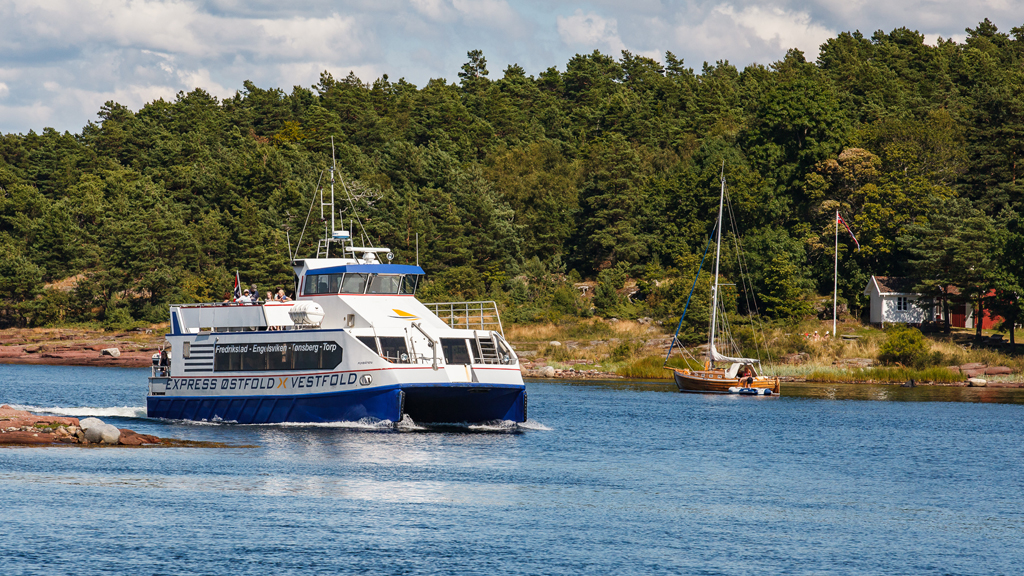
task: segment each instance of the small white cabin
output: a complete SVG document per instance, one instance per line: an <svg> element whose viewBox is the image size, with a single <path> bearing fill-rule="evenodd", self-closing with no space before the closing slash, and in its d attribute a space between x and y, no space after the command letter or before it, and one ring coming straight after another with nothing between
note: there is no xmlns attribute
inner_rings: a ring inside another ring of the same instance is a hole
<svg viewBox="0 0 1024 576"><path fill-rule="evenodd" d="M870 323L884 325L888 323L920 324L932 319L933 304L931 299L912 291L913 283L908 278L893 277L871 276L863 294L870 297Z"/></svg>

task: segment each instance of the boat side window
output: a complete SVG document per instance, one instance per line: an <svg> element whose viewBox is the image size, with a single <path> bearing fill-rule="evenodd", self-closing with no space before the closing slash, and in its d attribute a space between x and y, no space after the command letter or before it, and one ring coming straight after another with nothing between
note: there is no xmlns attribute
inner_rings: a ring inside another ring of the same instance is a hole
<svg viewBox="0 0 1024 576"><path fill-rule="evenodd" d="M411 295L415 295L419 277L418 275L404 275L402 278L401 294Z"/></svg>
<svg viewBox="0 0 1024 576"><path fill-rule="evenodd" d="M255 346L249 346L249 350L241 354L241 371L263 371L267 370L267 355L258 351Z"/></svg>
<svg viewBox="0 0 1024 576"><path fill-rule="evenodd" d="M405 337L379 337L381 355L390 362L395 363L409 363L411 360L408 352Z"/></svg>
<svg viewBox="0 0 1024 576"><path fill-rule="evenodd" d="M375 338L371 336L359 336L356 338L368 348L376 354L379 354Z"/></svg>
<svg viewBox="0 0 1024 576"><path fill-rule="evenodd" d="M267 353L267 370L286 370L291 369L291 360L289 352L289 346L285 344L268 346Z"/></svg>
<svg viewBox="0 0 1024 576"><path fill-rule="evenodd" d="M318 280L317 287L317 294L325 294L329 293L329 275L324 274L317 276Z"/></svg>
<svg viewBox="0 0 1024 576"><path fill-rule="evenodd" d="M327 341L318 342L219 344L214 349L214 372L233 371L263 371L333 369L343 360L343 349L335 342Z"/></svg>
<svg viewBox="0 0 1024 576"><path fill-rule="evenodd" d="M470 360L469 351L465 339L447 338L441 338L441 343L446 364L471 364Z"/></svg>
<svg viewBox="0 0 1024 576"><path fill-rule="evenodd" d="M397 275L373 274L372 273L367 291L368 294L398 294L401 281L401 276Z"/></svg>
<svg viewBox="0 0 1024 576"><path fill-rule="evenodd" d="M368 274L346 273L342 282L340 293L353 294L363 294L365 290L365 287Z"/></svg>
<svg viewBox="0 0 1024 576"><path fill-rule="evenodd" d="M290 345L292 352L292 368L296 370L327 369L335 368L342 360L342 348L333 342L299 342Z"/></svg>

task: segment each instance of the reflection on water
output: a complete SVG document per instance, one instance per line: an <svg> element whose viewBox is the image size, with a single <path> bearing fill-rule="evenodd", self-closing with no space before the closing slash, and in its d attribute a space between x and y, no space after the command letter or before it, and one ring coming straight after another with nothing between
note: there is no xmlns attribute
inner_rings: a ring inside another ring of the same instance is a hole
<svg viewBox="0 0 1024 576"><path fill-rule="evenodd" d="M912 388L898 385L827 383L815 382L784 382L781 386L781 397L835 400L857 400L911 402L973 402L1011 404L1024 404L1024 388L937 386L916 386ZM563 384L574 387L590 387L614 390L677 393L677 388L671 381L622 379L624 380L555 380L546 382ZM744 401L771 401L779 397L724 395L731 398L735 397Z"/></svg>
<svg viewBox="0 0 1024 576"><path fill-rule="evenodd" d="M840 400L863 400L909 402L974 402L1008 404L1024 404L1024 389L1010 388L987 388L944 386L930 386L902 387L897 385L857 384L842 384L807 382L782 384L782 397Z"/></svg>

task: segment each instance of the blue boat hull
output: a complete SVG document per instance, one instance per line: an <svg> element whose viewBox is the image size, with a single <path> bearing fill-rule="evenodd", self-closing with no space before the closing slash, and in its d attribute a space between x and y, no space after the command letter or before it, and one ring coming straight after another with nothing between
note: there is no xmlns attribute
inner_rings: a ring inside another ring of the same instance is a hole
<svg viewBox="0 0 1024 576"><path fill-rule="evenodd" d="M232 421L244 424L267 424L289 422L317 422L359 421L366 419L399 422L404 412L417 423L469 423L502 420L526 421L526 395L524 387L516 385L488 385L474 384L465 386L413 384L405 384L386 387L315 394L272 396L219 396L215 397L173 396L147 396L147 415L153 418L202 421Z"/></svg>

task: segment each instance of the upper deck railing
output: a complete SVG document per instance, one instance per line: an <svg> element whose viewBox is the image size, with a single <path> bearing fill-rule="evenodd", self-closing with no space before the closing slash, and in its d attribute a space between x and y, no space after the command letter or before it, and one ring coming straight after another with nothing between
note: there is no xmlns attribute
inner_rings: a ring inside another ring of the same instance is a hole
<svg viewBox="0 0 1024 576"><path fill-rule="evenodd" d="M495 330L504 337L503 329L498 309L494 301L474 301L468 302L423 303L427 308L451 327L481 330Z"/></svg>

